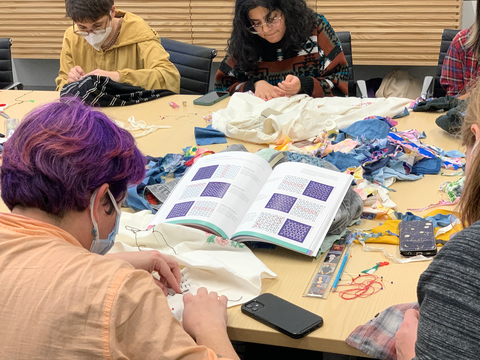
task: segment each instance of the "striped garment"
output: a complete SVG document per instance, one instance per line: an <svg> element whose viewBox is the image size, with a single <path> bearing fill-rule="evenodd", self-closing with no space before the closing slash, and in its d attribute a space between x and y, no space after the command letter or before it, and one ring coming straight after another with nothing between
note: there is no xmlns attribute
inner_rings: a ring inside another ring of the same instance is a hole
<svg viewBox="0 0 480 360"><path fill-rule="evenodd" d="M416 350L416 359L457 359L480 359L480 220L460 232L444 245L427 269L420 277L417 290L420 312Z"/></svg>
<svg viewBox="0 0 480 360"><path fill-rule="evenodd" d="M469 91L469 85L471 81L476 79L479 71L479 64L476 57L475 50L471 48L467 48L466 44L470 36L471 31L470 27L459 32L452 41L444 60L441 74L440 83L447 93L447 95L451 95L462 94Z"/></svg>
<svg viewBox="0 0 480 360"><path fill-rule="evenodd" d="M248 72L238 71L235 67L236 61L227 53L215 77L215 91L228 91L232 94L237 91L244 92L255 90L254 85L256 81L265 80L274 86L282 81L289 74L299 77L302 87L300 91L313 97L319 97L339 95L343 96L348 94L348 65L340 43L332 27L323 15L317 14L316 24L311 37L307 39L303 47L295 57L285 58L281 48L281 43L271 44L263 39L257 70Z"/></svg>

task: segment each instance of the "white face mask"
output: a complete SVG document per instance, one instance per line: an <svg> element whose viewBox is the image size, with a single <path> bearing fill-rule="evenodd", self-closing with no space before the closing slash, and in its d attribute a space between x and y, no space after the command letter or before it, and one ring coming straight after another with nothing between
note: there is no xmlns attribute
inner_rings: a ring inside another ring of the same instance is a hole
<svg viewBox="0 0 480 360"><path fill-rule="evenodd" d="M110 22L110 26L107 27L105 33L101 34L98 34L90 33L86 36L84 36L85 40L96 50L99 51L102 45L110 34L112 30L112 25Z"/></svg>

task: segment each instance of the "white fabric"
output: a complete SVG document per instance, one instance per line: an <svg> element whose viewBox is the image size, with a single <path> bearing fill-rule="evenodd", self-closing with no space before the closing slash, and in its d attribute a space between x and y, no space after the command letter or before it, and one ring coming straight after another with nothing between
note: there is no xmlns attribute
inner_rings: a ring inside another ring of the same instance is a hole
<svg viewBox="0 0 480 360"><path fill-rule="evenodd" d="M132 134L134 138L142 137L154 132L159 129L169 129L173 126L150 125L146 125L145 121L140 120L139 122L135 120L134 116L131 116L128 120L129 126L125 126L125 124L118 120L114 120L115 124L120 127L131 132L135 131L144 130L140 133Z"/></svg>
<svg viewBox="0 0 480 360"><path fill-rule="evenodd" d="M215 291L220 295L224 295L229 299L228 306L238 305L250 300L260 294L263 278L273 278L277 276L255 256L252 251L243 244L239 245L218 237L214 240L206 232L180 225L168 224L157 224L154 229L162 233L165 239L160 234L145 230L137 232L137 242L134 233L128 228L145 229L155 215L148 211L133 213L122 212L119 232L116 239L115 244L110 253L115 253L124 251L157 250L176 259L180 266L185 268L182 272L188 283L192 284L191 291L195 293L197 287L205 287L210 291ZM176 294L167 296L170 305L174 309L174 314L180 321L183 310L182 294ZM175 248L176 253L170 247Z"/></svg>
<svg viewBox="0 0 480 360"><path fill-rule="evenodd" d="M290 97L283 97L265 101L248 93L235 93L231 98L227 107L212 114L212 127L224 133L229 137L251 142L271 144L276 142L286 135L294 141L304 140L320 134L323 129L327 127L331 128L332 124L338 129L346 127L357 121L373 115L380 116L394 116L400 112L412 102L408 99L391 97L387 99L383 98L359 99L361 98L345 97L313 98L307 95L297 95Z"/></svg>

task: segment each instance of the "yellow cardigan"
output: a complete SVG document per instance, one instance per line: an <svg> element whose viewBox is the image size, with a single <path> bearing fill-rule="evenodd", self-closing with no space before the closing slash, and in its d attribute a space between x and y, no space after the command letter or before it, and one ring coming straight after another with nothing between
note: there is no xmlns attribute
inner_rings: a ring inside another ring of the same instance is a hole
<svg viewBox="0 0 480 360"><path fill-rule="evenodd" d="M58 92L64 85L68 84L68 74L73 67L79 66L87 73L99 69L107 71L118 71L120 75L120 82L141 87L147 89L169 89L179 94L180 88L180 75L177 69L169 60L169 55L162 46L158 34L141 18L131 13L117 10L116 17L123 17L123 20L120 33L114 45L105 52L101 49L97 51L81 36L76 35L73 31L73 27L68 28L65 33L61 53L59 75L56 80Z"/></svg>

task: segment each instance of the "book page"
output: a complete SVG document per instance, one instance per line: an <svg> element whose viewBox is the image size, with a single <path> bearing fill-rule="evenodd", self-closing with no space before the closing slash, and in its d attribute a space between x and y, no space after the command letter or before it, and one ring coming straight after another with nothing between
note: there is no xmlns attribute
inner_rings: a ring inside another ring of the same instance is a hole
<svg viewBox="0 0 480 360"><path fill-rule="evenodd" d="M257 237L265 240L312 256L316 255L353 178L349 175L307 164L289 162L278 165L274 170L245 216L234 235L235 240L243 241L252 239L237 239L238 236Z"/></svg>
<svg viewBox="0 0 480 360"><path fill-rule="evenodd" d="M205 156L196 161L189 171L184 175L182 179L159 210L150 225L166 222L173 223L188 224L201 229L207 229L225 238L230 238L272 171L270 164L258 155L245 152L237 152L231 151Z"/></svg>

